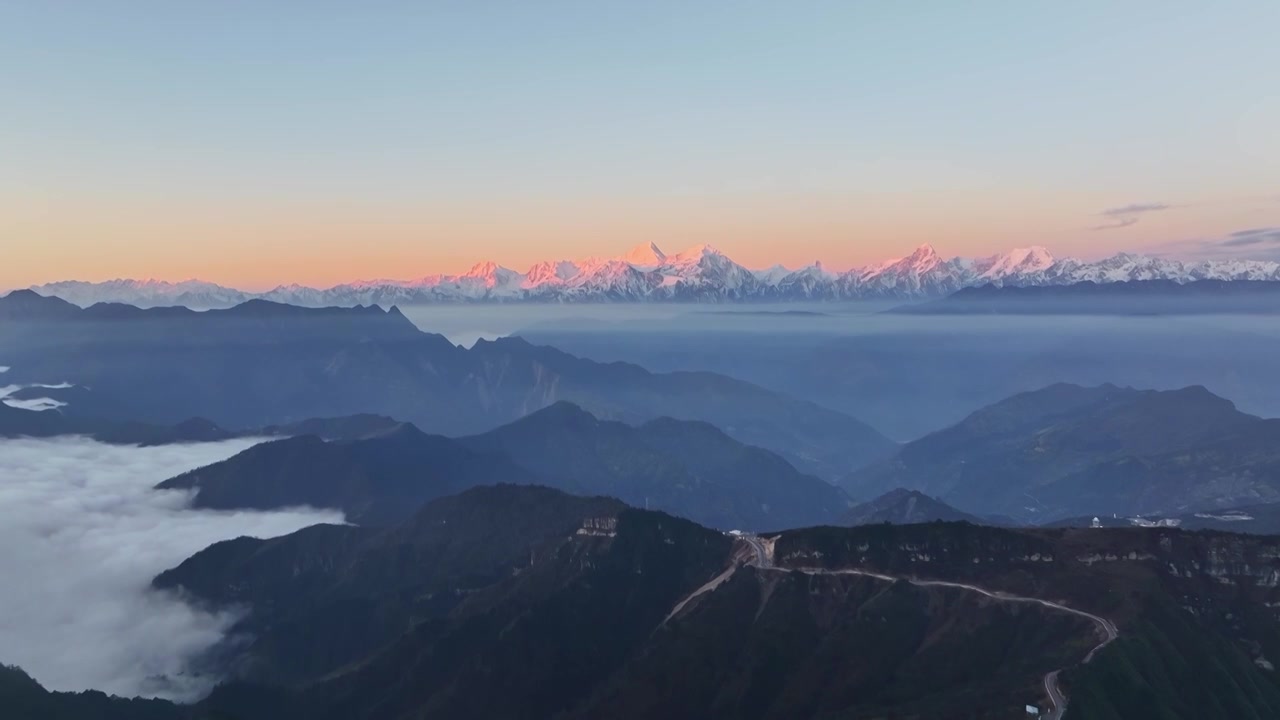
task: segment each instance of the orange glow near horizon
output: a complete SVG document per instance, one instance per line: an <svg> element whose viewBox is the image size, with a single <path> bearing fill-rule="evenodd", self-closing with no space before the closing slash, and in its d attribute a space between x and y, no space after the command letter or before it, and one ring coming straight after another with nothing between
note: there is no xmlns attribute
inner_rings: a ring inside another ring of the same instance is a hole
<svg viewBox="0 0 1280 720"><path fill-rule="evenodd" d="M844 270L904 255L923 242L934 245L943 256L982 256L1026 245L1044 245L1057 256L1097 257L1178 239L1220 236L1255 221L1239 207L1204 206L1188 211L1158 213L1120 231L1095 232L1087 227L1098 219L1084 210L1100 207L1099 198L1072 198L1069 206L1025 198L1018 202L951 195L927 199L887 194L870 198L801 197L664 199L660 202L596 202L585 208L569 202L495 201L491 207L404 207L320 205L221 208L114 201L110 204L35 202L0 208L0 237L5 238L0 288L14 288L68 279L98 281L122 277L176 281L194 278L255 291L291 283L322 287L363 279L411 279L430 274L463 272L476 262L489 259L521 272L537 261L620 255L633 245L653 241L669 255L701 243L713 244L741 264L756 270L777 263L796 268L820 259L829 269Z"/></svg>

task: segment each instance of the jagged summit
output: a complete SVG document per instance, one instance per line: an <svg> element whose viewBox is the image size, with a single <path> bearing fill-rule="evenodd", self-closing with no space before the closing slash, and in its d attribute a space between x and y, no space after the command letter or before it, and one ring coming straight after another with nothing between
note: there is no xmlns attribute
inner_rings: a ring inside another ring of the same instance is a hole
<svg viewBox="0 0 1280 720"><path fill-rule="evenodd" d="M657 267L664 263L668 257L654 242L637 245L631 249L619 259L624 262L637 267Z"/></svg>
<svg viewBox="0 0 1280 720"><path fill-rule="evenodd" d="M930 243L923 243L914 250L906 259L910 260L915 264L932 262L940 258L935 248Z"/></svg>
<svg viewBox="0 0 1280 720"><path fill-rule="evenodd" d="M541 261L520 273L491 260L478 263L461 275L427 274L412 280L362 280L321 289L285 284L264 293L251 293L194 280L180 282L120 280L99 283L59 282L31 288L42 294L56 296L83 307L104 301L144 306L179 305L202 309L228 307L256 298L307 306L513 301L568 302L857 300L935 298L966 288L986 285L1023 287L1064 286L1083 282L1110 283L1137 280L1157 280L1181 284L1202 280L1280 281L1280 262L1248 260L1207 260L1188 262L1124 252L1095 262L1056 257L1046 248L1032 244L982 258L946 257L928 242L903 256L842 272L832 272L820 261L794 271L780 265L752 272L713 245L703 243L669 256L652 241L635 246L619 257Z"/></svg>
<svg viewBox="0 0 1280 720"><path fill-rule="evenodd" d="M670 259L676 262L691 260L699 260L708 256L723 256L722 252L712 245L707 243L703 243L691 247L679 253Z"/></svg>
<svg viewBox="0 0 1280 720"><path fill-rule="evenodd" d="M1010 275L1043 272L1052 267L1056 261L1053 255L1045 248L1040 245L1020 248L1015 248L1007 252L992 256L984 261L985 267L982 271L982 278L1002 278Z"/></svg>

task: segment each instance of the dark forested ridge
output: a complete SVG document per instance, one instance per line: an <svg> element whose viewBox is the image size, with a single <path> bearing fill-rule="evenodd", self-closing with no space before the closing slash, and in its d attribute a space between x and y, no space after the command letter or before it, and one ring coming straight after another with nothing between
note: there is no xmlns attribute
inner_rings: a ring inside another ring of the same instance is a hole
<svg viewBox="0 0 1280 720"><path fill-rule="evenodd" d="M197 489L194 506L215 509L273 509L304 505L342 510L349 521L369 525L388 525L404 519L427 501L480 485L503 483L535 483L537 476L501 455L476 452L449 438L426 434L407 424L382 434L356 440L327 442L314 435L303 435L256 445L224 461L185 473L158 484L159 489Z"/></svg>
<svg viewBox="0 0 1280 720"><path fill-rule="evenodd" d="M818 478L800 473L778 454L740 443L708 423L661 418L633 427L620 422L601 420L574 405L561 402L486 434L460 439L464 445L478 451L505 455L545 479L563 481L563 490L615 496L632 505L662 510L720 529L765 530L835 522L849 503L841 490Z"/></svg>
<svg viewBox="0 0 1280 720"><path fill-rule="evenodd" d="M403 524L383 530L322 525L270 540L241 539L216 544L156 579L155 584L215 607L249 607L237 637L253 640L228 647L228 681L195 707L152 705L158 718L400 718L407 717L576 718L710 717L749 718L1021 717L1025 703L1046 707L1042 677L1061 668L1071 718L1133 717L1140 706L1160 718L1272 717L1280 703L1280 686L1267 666L1280 652L1279 547L1275 539L1170 529L1006 529L958 523L811 528L770 535L772 567L741 564L752 554L742 541L660 513L634 510L607 498L577 498L544 487L485 486L433 502ZM1119 626L1119 638L1082 666L1081 661L1101 640L1094 624L1079 616L1032 602L994 598L970 587L1011 597L1042 598L1106 618ZM9 680L0 690L23 695L26 708L70 708L78 699ZM878 572L905 580L890 582L849 571ZM105 712L125 702L95 695ZM957 585L915 584L912 578L953 582Z"/></svg>
<svg viewBox="0 0 1280 720"><path fill-rule="evenodd" d="M1061 384L1014 396L977 411L958 424L905 445L893 458L850 475L840 483L857 500L897 487L915 489L971 512L1005 514L1026 522L1045 522L1060 518L1097 515L1178 514L1280 499L1280 421L1264 420L1238 411L1232 403L1198 386L1164 392L1111 386L1087 387Z"/></svg>
<svg viewBox="0 0 1280 720"><path fill-rule="evenodd" d="M854 526L880 523L903 524L912 524L936 521L961 521L982 524L983 519L956 509L936 499L917 491L898 488L866 502L855 505L842 515L840 524Z"/></svg>
<svg viewBox="0 0 1280 720"><path fill-rule="evenodd" d="M385 526L405 518L424 502L474 486L499 483L542 484L580 495L608 495L637 506L663 510L720 529L772 529L835 522L849 504L843 491L818 478L800 473L778 454L738 442L707 423L662 418L634 427L619 422L600 420L576 406L561 402L485 434L456 440L426 434L405 423L363 437L353 431L369 427L367 422L316 421L300 424L297 429L343 430L356 437L327 442L316 436L303 435L257 445L230 458L162 482L160 489L196 489L195 506L216 509L273 509L304 505L342 510L350 522Z"/></svg>
<svg viewBox="0 0 1280 720"><path fill-rule="evenodd" d="M895 445L875 430L850 416L721 375L702 372L656 373L625 363L598 363L513 338L478 342L471 350L455 346L442 336L421 332L395 308L302 308L256 300L225 310L195 312L181 308L140 309L123 305L97 305L84 309L22 290L0 299L0 363L11 367L7 383L69 383L82 390L64 413L169 426L192 417L204 417L224 428L257 428L317 418L373 413L413 423L426 432L454 436L483 432L565 399L600 417L636 424L664 416L710 422L740 441L774 450L805 471L832 478L890 454Z"/></svg>
<svg viewBox="0 0 1280 720"><path fill-rule="evenodd" d="M223 681L210 696L191 706L107 697L101 693L50 693L17 669L0 669L0 706L17 719L390 720L425 718L1023 718L1025 704L1047 708L1046 677L1055 674L1070 700L1067 718L1272 718L1280 711L1280 547L1274 538L1171 528L998 528L985 523L1004 513L1022 520L1175 511L1181 518L1213 516L1220 508L1254 506L1258 523L1280 497L1276 424L1242 412L1200 386L1167 392L1058 384L988 405L956 425L898 448L850 417L716 374L655 373L624 363L594 363L551 348L505 338L466 350L417 330L397 310L292 308L258 301L211 314L110 305L80 310L39 296L12 293L0 306L0 359L15 383L67 383L70 406L34 413L0 405L0 434L89 434L106 441L148 444L251 435L282 436L160 485L197 490L195 504L208 508L277 508L303 504L341 509L353 525L318 525L276 538L217 542L154 579L156 590L239 618L223 642L197 660ZM848 496L813 473L839 468L846 488L868 502L849 508Z"/></svg>

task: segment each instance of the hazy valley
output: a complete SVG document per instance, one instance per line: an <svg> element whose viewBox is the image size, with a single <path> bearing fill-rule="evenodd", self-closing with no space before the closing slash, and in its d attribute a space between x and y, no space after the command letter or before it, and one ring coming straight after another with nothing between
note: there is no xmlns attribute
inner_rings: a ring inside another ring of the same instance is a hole
<svg viewBox="0 0 1280 720"><path fill-rule="evenodd" d="M514 717L678 716L853 717L1016 716L1023 705L1068 706L1071 717L1127 716L1146 704L1187 719L1209 707L1264 717L1280 705L1272 659L1280 656L1280 625L1272 607L1280 554L1267 537L1189 532L1181 527L1280 533L1280 476L1275 425L1205 387L1257 382L1276 334L1254 316L996 314L940 319L869 304L780 306L744 310L573 308L595 320L530 309L502 319L524 339L495 337L464 346L414 325L436 320L460 337L484 327L486 309L301 308L256 301L223 311L73 305L24 291L0 299L4 394L0 422L9 476L33 478L0 499L16 533L10 543L107 567L99 548L115 536L188 538L157 554L127 550L130 568L111 583L75 566L0 599L31 622L6 640L19 667L0 680L0 695L38 717L264 718L457 716ZM58 604L31 605L74 580L107 604L149 615L152 635L121 617L63 624ZM93 638L114 651L54 669L62 638ZM1193 676L1168 653L1220 657L1225 674ZM200 702L180 705L65 693L88 689ZM77 504L50 515L29 504L73 489ZM1218 332L1238 338L1226 363L1206 338ZM489 671L507 678L505 699L484 694ZM1176 692L1116 684L1128 672ZM69 540L31 540L54 522Z"/></svg>

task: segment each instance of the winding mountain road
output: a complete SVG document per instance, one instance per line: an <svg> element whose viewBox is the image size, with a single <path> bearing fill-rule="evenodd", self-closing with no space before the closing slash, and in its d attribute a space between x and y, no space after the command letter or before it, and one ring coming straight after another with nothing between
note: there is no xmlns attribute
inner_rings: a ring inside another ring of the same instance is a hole
<svg viewBox="0 0 1280 720"><path fill-rule="evenodd" d="M920 587L948 587L974 592L999 601L1037 604L1050 609L1082 617L1094 623L1103 639L1083 659L1082 664L1088 664L1098 652L1118 637L1118 629L1115 624L1106 618L1052 601L991 590L969 584L937 580L926 580L903 576L895 576L858 569L844 569L832 570L821 568L797 567L776 567L773 562L772 543L753 535L742 535L741 539L749 545L755 556L746 563L761 569L787 572L796 571L808 574L859 575L890 582L905 581ZM1067 707L1067 699L1059 684L1060 669L1046 674L1043 679L1044 688L1052 708L1042 716L1047 720L1061 720Z"/></svg>

